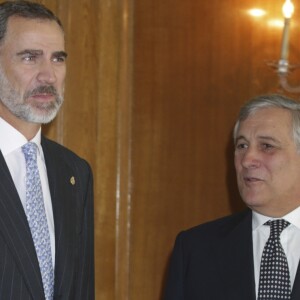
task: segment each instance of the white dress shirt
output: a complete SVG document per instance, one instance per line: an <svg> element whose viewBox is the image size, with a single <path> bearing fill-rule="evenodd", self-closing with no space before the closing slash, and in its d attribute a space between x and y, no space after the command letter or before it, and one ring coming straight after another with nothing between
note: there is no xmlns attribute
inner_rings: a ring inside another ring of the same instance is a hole
<svg viewBox="0 0 300 300"><path fill-rule="evenodd" d="M280 236L281 243L287 258L290 274L291 286L292 288L294 282L298 266L300 257L300 207L286 215L279 219L284 219L291 223L287 228L283 230ZM263 250L268 238L270 234L270 226L263 225L266 221L275 219L260 214L253 211L252 224L253 245L254 265L255 282L256 294L256 298L258 294L258 289L260 268L260 264Z"/></svg>
<svg viewBox="0 0 300 300"><path fill-rule="evenodd" d="M3 155L19 195L22 204L25 212L26 194L26 166L25 157L22 151L21 147L29 141L18 131L0 117L0 149ZM30 141L35 143L38 147L37 156L37 162L39 170L43 193L46 214L50 236L53 268L54 268L55 256L54 224L52 206L50 193L46 168L43 151L41 145L41 128L35 137Z"/></svg>

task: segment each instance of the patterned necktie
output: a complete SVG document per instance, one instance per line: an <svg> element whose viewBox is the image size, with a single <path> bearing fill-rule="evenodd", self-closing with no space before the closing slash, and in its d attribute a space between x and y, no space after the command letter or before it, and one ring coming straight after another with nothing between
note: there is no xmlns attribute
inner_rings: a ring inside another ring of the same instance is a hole
<svg viewBox="0 0 300 300"><path fill-rule="evenodd" d="M268 239L264 248L261 261L260 272L259 286L258 295L258 300L263 300L267 299L271 300L278 299L290 299L291 295L291 288L289 271L287 259L281 244L280 241L280 234L290 223L282 219L276 219L278 220L268 221L264 225L270 225L270 235Z"/></svg>
<svg viewBox="0 0 300 300"><path fill-rule="evenodd" d="M21 147L24 154L26 163L26 213L34 244L40 268L45 296L45 300L53 300L54 275L52 263L51 249L50 242L50 238L43 199L42 188L37 163L37 144L30 142Z"/></svg>

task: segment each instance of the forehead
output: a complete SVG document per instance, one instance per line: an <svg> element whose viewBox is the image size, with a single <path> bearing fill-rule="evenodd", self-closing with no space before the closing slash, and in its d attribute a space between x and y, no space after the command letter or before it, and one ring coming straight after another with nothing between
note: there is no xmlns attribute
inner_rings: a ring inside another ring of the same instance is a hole
<svg viewBox="0 0 300 300"><path fill-rule="evenodd" d="M20 17L13 16L8 19L7 28L6 32L2 46L4 47L26 48L48 48L53 50L58 51L64 50L64 35L63 31L59 25L54 21L50 20L38 19L31 19Z"/></svg>
<svg viewBox="0 0 300 300"><path fill-rule="evenodd" d="M253 113L240 123L240 126L238 131L238 135L243 134L243 135L248 132L252 134L259 134L263 133L265 134L280 135L284 135L288 137L292 137L292 118L291 114L288 110L281 108L275 108L266 108L260 109Z"/></svg>

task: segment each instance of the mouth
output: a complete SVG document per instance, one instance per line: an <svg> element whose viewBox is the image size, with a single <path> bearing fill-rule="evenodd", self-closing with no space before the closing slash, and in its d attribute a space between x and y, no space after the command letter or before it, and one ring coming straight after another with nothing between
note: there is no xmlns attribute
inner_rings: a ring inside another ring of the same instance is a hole
<svg viewBox="0 0 300 300"><path fill-rule="evenodd" d="M260 178L248 176L244 176L243 178L243 182L244 181L246 185L252 185L254 184L263 182L264 181Z"/></svg>
<svg viewBox="0 0 300 300"><path fill-rule="evenodd" d="M53 98L57 97L57 91L54 86L40 86L30 91L25 95L25 99L28 98L34 99L34 100L43 102L46 101L52 101L53 99Z"/></svg>
<svg viewBox="0 0 300 300"><path fill-rule="evenodd" d="M30 98L28 99L31 104L36 107L43 108L44 108L46 104L46 106L51 105L55 101L55 97L53 94L45 93L37 93L39 94L31 95ZM30 99L32 100L30 101L29 99Z"/></svg>
<svg viewBox="0 0 300 300"><path fill-rule="evenodd" d="M50 93L38 93L30 96L33 98L43 98L54 97L54 94Z"/></svg>

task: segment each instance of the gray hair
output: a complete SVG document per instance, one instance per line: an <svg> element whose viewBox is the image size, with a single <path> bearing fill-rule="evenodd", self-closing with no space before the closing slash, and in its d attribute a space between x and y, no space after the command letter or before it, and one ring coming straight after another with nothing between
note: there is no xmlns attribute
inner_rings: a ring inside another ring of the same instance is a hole
<svg viewBox="0 0 300 300"><path fill-rule="evenodd" d="M240 111L236 122L234 128L233 134L234 142L236 142L237 134L240 127L240 123L259 110L265 108L280 108L288 110L290 112L292 119L292 133L291 133L298 151L300 151L300 104L294 100L284 96L275 94L269 95L263 95L256 97L252 99L243 106Z"/></svg>
<svg viewBox="0 0 300 300"><path fill-rule="evenodd" d="M15 16L21 17L29 19L37 19L55 21L60 27L64 32L63 27L61 22L57 16L50 10L41 4L28 1L18 0L20 1L7 1L0 4L0 43L2 43L6 33L8 20L10 17Z"/></svg>

